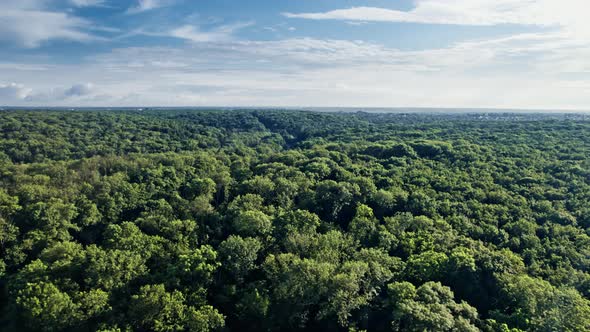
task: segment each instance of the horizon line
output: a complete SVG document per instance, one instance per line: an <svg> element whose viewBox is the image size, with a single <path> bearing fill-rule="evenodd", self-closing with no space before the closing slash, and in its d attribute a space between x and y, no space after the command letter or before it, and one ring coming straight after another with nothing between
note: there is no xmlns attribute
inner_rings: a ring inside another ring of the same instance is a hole
<svg viewBox="0 0 590 332"><path fill-rule="evenodd" d="M196 109L203 110L209 109L214 110L248 110L263 109L313 111L317 110L332 111L344 110L350 112L355 112L372 111L376 113L381 113L378 111L389 111L428 112L436 111L441 112L473 112L477 113L494 112L492 113L503 112L511 113L518 112L541 113L590 113L590 109L561 109L539 108L515 108L493 107L435 107L397 106L392 107L384 106L226 106L142 106L138 105L124 106L12 106L8 105L4 106L0 105L0 111L29 110L91 110L184 110Z"/></svg>

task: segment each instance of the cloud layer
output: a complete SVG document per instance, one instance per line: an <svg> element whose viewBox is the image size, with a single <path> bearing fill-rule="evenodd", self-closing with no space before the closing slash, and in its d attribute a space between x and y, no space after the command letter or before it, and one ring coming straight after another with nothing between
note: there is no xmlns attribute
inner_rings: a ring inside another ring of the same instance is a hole
<svg viewBox="0 0 590 332"><path fill-rule="evenodd" d="M59 105L90 106L126 106L141 105L164 106L216 105L293 106L352 106L495 107L583 109L590 104L590 86L584 79L574 80L564 78L565 70L590 71L590 64L579 60L582 51L590 54L589 46L580 49L580 45L547 55L546 49L562 41L558 35L523 34L510 37L457 43L445 48L414 51L404 51L369 42L302 38L273 41L225 41L191 43L182 48L162 47L143 47L121 48L87 58L87 64L51 67L41 71L29 71L31 80L40 87L52 85L57 74L65 82L73 82L68 86L50 89L32 88L21 102L42 105L50 101ZM511 67L520 57L535 58L530 64ZM88 77L95 78L94 84L77 84ZM10 91L23 91L24 86L12 87ZM508 68L499 71L498 64L505 64Z"/></svg>
<svg viewBox="0 0 590 332"><path fill-rule="evenodd" d="M501 107L559 109L590 109L590 27L583 18L587 5L576 0L565 0L558 5L552 0L415 0L415 8L407 11L367 7L358 7L321 12L275 14L283 19L281 30L290 31L289 37L253 22L228 21L192 16L164 24L144 24L127 31L98 25L76 16L77 10L59 11L46 5L52 0L25 0L17 3L0 3L0 43L15 43L28 49L41 48L50 41L64 40L82 42L101 40L101 48L65 64L60 57L40 56L0 62L0 105L131 106L249 105L256 106L340 106ZM330 38L306 35L306 25L289 28L304 19L364 22L414 22L429 27L433 24L452 24L490 26L511 24L527 27L527 33L506 32L500 35L457 40L440 47L428 46L401 49L389 44L372 41L347 39L345 35ZM151 13L172 1L135 1L132 9L122 8L119 15L133 21L150 15L128 16L124 14ZM68 0L73 7L109 6L110 2L94 0ZM258 29L278 38L247 38L248 33ZM111 40L98 37L100 33L122 34Z"/></svg>

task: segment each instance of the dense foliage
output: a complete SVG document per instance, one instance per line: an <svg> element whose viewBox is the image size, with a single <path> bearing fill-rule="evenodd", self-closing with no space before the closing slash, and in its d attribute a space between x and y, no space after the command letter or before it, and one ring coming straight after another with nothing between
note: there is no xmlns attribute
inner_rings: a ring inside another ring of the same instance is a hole
<svg viewBox="0 0 590 332"><path fill-rule="evenodd" d="M267 330L522 331L590 331L590 120L582 115L444 114L353 114L245 110L241 111L127 111L123 112L7 111L0 114L0 329L11 331L44 330L156 331Z"/></svg>

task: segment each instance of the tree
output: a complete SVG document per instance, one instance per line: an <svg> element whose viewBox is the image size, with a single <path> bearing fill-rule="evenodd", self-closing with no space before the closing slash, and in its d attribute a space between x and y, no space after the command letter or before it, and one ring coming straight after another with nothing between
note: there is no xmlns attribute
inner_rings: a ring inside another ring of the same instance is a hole
<svg viewBox="0 0 590 332"><path fill-rule="evenodd" d="M71 328L83 318L79 305L75 304L72 300L69 295L59 290L56 286L49 282L37 282L35 283L27 283L24 289L19 290L16 301L23 317L23 321L33 329L40 328L47 331L58 331L67 328Z"/></svg>
<svg viewBox="0 0 590 332"><path fill-rule="evenodd" d="M386 216L391 216L402 209L406 203L408 198L408 194L400 188L392 188L389 190L384 190L382 189L377 191L371 196L370 200L374 209L376 217L382 218Z"/></svg>
<svg viewBox="0 0 590 332"><path fill-rule="evenodd" d="M191 306L186 305L184 296L180 291L167 292L163 284L157 285L146 285L141 287L139 293L132 296L132 301L130 307L129 315L136 325L144 329L156 331L177 331L182 330L200 332L211 331L224 326L224 317L217 310L210 306L204 306L197 309Z"/></svg>
<svg viewBox="0 0 590 332"><path fill-rule="evenodd" d="M268 280L271 284L271 295L274 305L271 306L271 314L276 324L281 327L304 328L309 319L313 319L313 308L317 306L322 298L329 290L329 281L335 270L335 265L319 262L312 259L301 259L292 254L280 254L278 255L269 255L264 262L263 267Z"/></svg>
<svg viewBox="0 0 590 332"><path fill-rule="evenodd" d="M94 246L87 247L87 262L85 267L86 283L95 287L99 287L105 290L110 290L114 288L121 288L126 286L132 280L146 274L148 270L145 264L145 258L137 252L116 249L108 250L104 250Z"/></svg>
<svg viewBox="0 0 590 332"><path fill-rule="evenodd" d="M251 269L255 268L259 252L262 248L260 241L254 238L244 238L234 235L232 235L220 244L219 248L220 260L223 267L227 272L239 280L242 280Z"/></svg>
<svg viewBox="0 0 590 332"><path fill-rule="evenodd" d="M338 221L341 223L347 221L349 210L353 204L353 200L359 191L359 187L345 182L339 183L331 180L327 180L320 183L317 187L315 193L315 207L322 219L333 221Z"/></svg>
<svg viewBox="0 0 590 332"><path fill-rule="evenodd" d="M458 303L453 300L454 294L450 289L436 282L427 282L416 289L413 285L407 282L391 283L388 287L389 296L392 303L393 317L392 328L397 331L480 331L476 326L478 320L476 309L464 302Z"/></svg>
<svg viewBox="0 0 590 332"><path fill-rule="evenodd" d="M584 298L574 289L565 287L561 288L556 288L546 281L524 275L506 275L501 278L503 299L505 304L509 306L512 313L506 317L507 322L514 326L524 330L539 331L581 331L590 329L590 301ZM500 313L497 317L504 317Z"/></svg>
<svg viewBox="0 0 590 332"><path fill-rule="evenodd" d="M353 218L348 227L351 234L361 243L365 246L371 246L376 243L377 229L379 222L374 216L371 208L364 204L360 204L357 208L355 217Z"/></svg>
<svg viewBox="0 0 590 332"><path fill-rule="evenodd" d="M26 111L0 111L0 330L29 332L43 329L61 331L124 331L169 330L202 331L221 329L251 331L344 330L473 331L475 327L490 332L555 331L589 331L590 261L590 157L590 123L583 114L404 114L363 112L345 113L258 110Z"/></svg>
<svg viewBox="0 0 590 332"><path fill-rule="evenodd" d="M433 281L439 280L446 272L448 261L448 256L443 253L439 253L432 251L429 251L410 256L407 263L406 270L406 275L410 280L414 280L418 282Z"/></svg>
<svg viewBox="0 0 590 332"><path fill-rule="evenodd" d="M234 221L234 227L238 234L245 236L264 236L270 234L272 231L272 222L269 216L264 213L260 211L252 210L240 212Z"/></svg>
<svg viewBox="0 0 590 332"><path fill-rule="evenodd" d="M71 239L71 235L70 231L78 231L80 228L73 223L73 219L78 215L76 208L73 204L64 202L62 199L53 198L46 202L38 202L28 207L28 212L33 222L34 230L29 233L29 237L33 240L34 245L43 245L42 242L51 243L55 241L63 241Z"/></svg>

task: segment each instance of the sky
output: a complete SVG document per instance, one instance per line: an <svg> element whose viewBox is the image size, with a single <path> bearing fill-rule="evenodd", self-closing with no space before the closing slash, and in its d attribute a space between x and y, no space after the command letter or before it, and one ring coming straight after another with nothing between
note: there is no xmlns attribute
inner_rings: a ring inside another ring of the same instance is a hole
<svg viewBox="0 0 590 332"><path fill-rule="evenodd" d="M0 0L0 105L13 106L265 106L505 108L559 110L590 110L590 19L590 0L382 0L368 1L332 0Z"/></svg>

